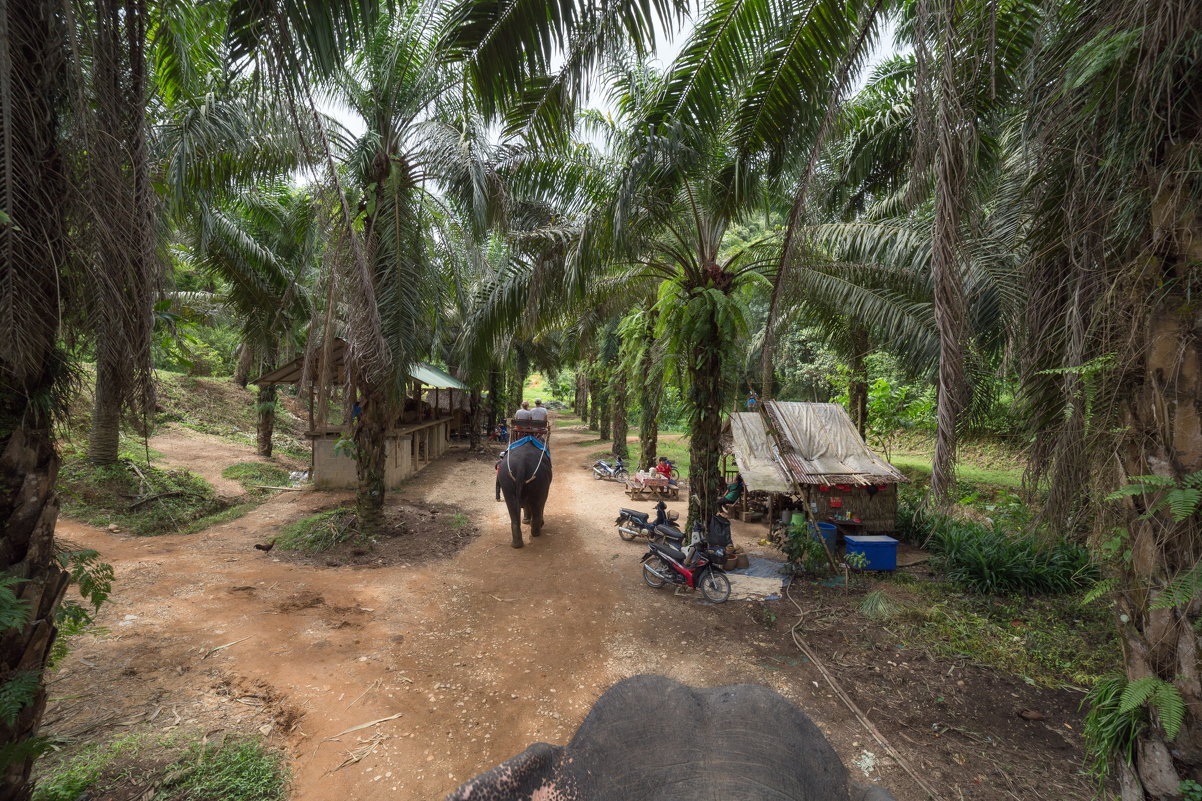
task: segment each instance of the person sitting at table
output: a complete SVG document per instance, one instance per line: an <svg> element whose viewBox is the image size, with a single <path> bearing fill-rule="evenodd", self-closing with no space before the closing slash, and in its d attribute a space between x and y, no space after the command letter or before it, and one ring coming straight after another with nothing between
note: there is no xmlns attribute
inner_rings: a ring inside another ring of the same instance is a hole
<svg viewBox="0 0 1202 801"><path fill-rule="evenodd" d="M669 485L674 485L678 482L672 477L671 472L672 468L666 457L660 456L655 467L655 472L663 477L668 479Z"/></svg>

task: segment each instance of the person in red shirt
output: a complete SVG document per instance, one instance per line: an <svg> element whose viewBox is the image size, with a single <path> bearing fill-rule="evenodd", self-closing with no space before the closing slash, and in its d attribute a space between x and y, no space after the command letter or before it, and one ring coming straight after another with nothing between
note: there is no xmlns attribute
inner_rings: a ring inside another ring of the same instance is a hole
<svg viewBox="0 0 1202 801"><path fill-rule="evenodd" d="M671 466L665 457L658 457L658 462L654 471L671 480Z"/></svg>

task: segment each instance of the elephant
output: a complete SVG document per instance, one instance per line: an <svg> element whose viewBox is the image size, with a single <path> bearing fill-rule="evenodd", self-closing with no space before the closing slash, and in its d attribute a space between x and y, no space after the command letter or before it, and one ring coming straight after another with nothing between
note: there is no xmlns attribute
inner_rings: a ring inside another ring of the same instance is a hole
<svg viewBox="0 0 1202 801"><path fill-rule="evenodd" d="M520 549L524 545L521 528L523 521L530 524L532 537L541 536L543 524L543 512L552 479L552 468L550 455L544 443L532 437L526 437L510 446L497 465L496 496L499 501L503 492L511 521L512 547Z"/></svg>
<svg viewBox="0 0 1202 801"><path fill-rule="evenodd" d="M744 684L698 690L659 675L639 675L619 682L600 696L570 742L565 747L539 743L457 788L445 801L749 801L895 801L881 786L850 783L845 767L822 733L796 705L768 687Z"/></svg>

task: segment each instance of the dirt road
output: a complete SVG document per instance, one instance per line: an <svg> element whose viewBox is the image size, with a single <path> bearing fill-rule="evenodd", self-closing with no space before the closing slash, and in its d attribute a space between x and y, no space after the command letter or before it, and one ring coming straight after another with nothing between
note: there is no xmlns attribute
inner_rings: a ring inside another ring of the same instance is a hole
<svg viewBox="0 0 1202 801"><path fill-rule="evenodd" d="M566 742L602 690L623 677L650 671L702 686L749 681L772 685L802 705L830 735L848 766L873 745L811 666L796 658L786 629L759 629L746 603L715 607L642 584L637 563L643 546L619 541L612 524L615 510L626 501L618 485L592 480L587 454L602 448L585 433L559 429L554 440L555 477L544 536L512 550L503 504L494 502L492 465L452 452L408 482L398 494L412 501L458 503L483 534L453 558L416 566L322 568L294 564L253 549L289 520L348 501L348 495L286 492L238 520L193 535L135 539L61 520L61 536L99 551L117 570L117 590L101 621L111 634L82 641L54 682L58 700L47 714L52 732L86 732L105 710L107 727L228 727L263 731L293 754L294 796L299 801L433 799L536 741ZM924 796L888 757L875 759L866 773L891 787L900 801ZM953 760L938 757L936 768L957 770Z"/></svg>

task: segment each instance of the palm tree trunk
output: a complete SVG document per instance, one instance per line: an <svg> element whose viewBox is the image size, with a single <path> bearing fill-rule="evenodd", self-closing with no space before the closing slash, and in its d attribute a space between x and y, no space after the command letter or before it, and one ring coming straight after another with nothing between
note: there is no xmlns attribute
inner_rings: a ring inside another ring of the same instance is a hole
<svg viewBox="0 0 1202 801"><path fill-rule="evenodd" d="M848 393L851 417L862 439L865 439L868 420L868 380L866 360L870 346L867 329L855 321L851 321L849 335L851 347L851 353L849 359L850 377Z"/></svg>
<svg viewBox="0 0 1202 801"><path fill-rule="evenodd" d="M94 394L94 401L88 447L89 460L96 465L113 465L118 459L121 414L124 395L124 385L128 364L112 364L116 351L106 347L99 347Z"/></svg>
<svg viewBox="0 0 1202 801"><path fill-rule="evenodd" d="M368 389L361 392L361 412L358 424L354 426L353 440L355 445L357 478L356 503L356 512L360 534L372 536L381 531L386 488L385 481L386 459L386 436L391 416L383 392Z"/></svg>
<svg viewBox="0 0 1202 801"><path fill-rule="evenodd" d="M613 453L625 459L629 454L627 439L629 429L627 419L627 378L624 371L619 367L615 367L611 380L612 429Z"/></svg>
<svg viewBox="0 0 1202 801"><path fill-rule="evenodd" d="M1163 508L1149 516L1145 497L1137 497L1127 508L1126 530L1130 533L1130 559L1122 563L1121 585L1115 610L1123 645L1126 674L1131 681L1153 675L1176 686L1186 703L1185 721L1171 747L1160 725L1147 725L1138 739L1134 769L1142 789L1130 797L1158 799L1179 798L1178 788L1183 778L1197 777L1202 763L1202 664L1196 627L1202 601L1196 596L1182 605L1166 609L1150 608L1170 580L1197 565L1202 554L1202 528L1197 517L1180 521ZM1128 482L1135 476L1156 475L1178 481L1202 469L1202 441L1199 412L1202 405L1202 315L1188 297L1198 292L1200 281L1178 278L1188 272L1188 259L1183 253L1177 270L1166 269L1160 287L1173 287L1156 307L1146 309L1141 362L1136 370L1123 372L1123 430L1126 435L1116 453ZM1157 293L1153 283L1147 294Z"/></svg>
<svg viewBox="0 0 1202 801"><path fill-rule="evenodd" d="M932 257L935 320L940 342L937 411L937 431L930 492L938 505L951 503L951 491L954 484L958 425L966 400L964 345L967 315L960 269L960 223L967 172L967 152L972 134L971 125L961 107L956 69L956 9L954 0L947 0L943 17L945 41L937 113L938 151L936 164L935 211Z"/></svg>
<svg viewBox="0 0 1202 801"><path fill-rule="evenodd" d="M605 397L597 404L599 406L598 415L598 433L600 441L608 441L611 437L612 424L611 407L610 400L607 392Z"/></svg>
<svg viewBox="0 0 1202 801"><path fill-rule="evenodd" d="M499 370L493 369L489 371L489 381L488 424L487 431L492 432L497 428L499 416L501 415L500 406L501 399L499 397L501 390L501 384Z"/></svg>
<svg viewBox="0 0 1202 801"><path fill-rule="evenodd" d="M238 357L233 377L235 383L242 388L246 388L250 379L254 361L254 356L253 349L249 342L243 342L239 348Z"/></svg>
<svg viewBox="0 0 1202 801"><path fill-rule="evenodd" d="M470 394L468 422L469 434L469 449L474 451L481 449L481 391L478 389L473 389Z"/></svg>
<svg viewBox="0 0 1202 801"><path fill-rule="evenodd" d="M592 392L591 402L587 411L588 417L588 430L600 430L600 413L602 409L602 396L603 394L601 382L597 381L595 376L590 376L589 384L593 391Z"/></svg>
<svg viewBox="0 0 1202 801"><path fill-rule="evenodd" d="M68 578L55 558L54 530L58 509L55 485L59 461L54 445L51 413L60 401L66 356L56 349L60 311L60 267L69 264L69 234L63 211L68 206L67 169L61 150L65 139L59 129L68 90L66 32L60 3L47 0L0 3L5 109L0 147L0 206L11 220L0 227L0 257L7 283L0 299L0 424L0 574L21 579L11 590L30 610L26 622L0 633L0 687L7 690L14 679L32 675L40 679L56 635L55 612L65 590ZM46 701L46 688L39 682L11 720L0 719L0 752L12 756L0 769L0 801L26 801L30 795L29 777L37 749L35 742Z"/></svg>
<svg viewBox="0 0 1202 801"><path fill-rule="evenodd" d="M576 402L574 406L575 411L582 421L587 421L589 418L589 385L587 372L584 368L577 371L577 387Z"/></svg>
<svg viewBox="0 0 1202 801"><path fill-rule="evenodd" d="M278 394L278 386L274 384L259 386L257 408L258 415L257 438L257 452L260 457L271 458L273 450L273 436Z"/></svg>
<svg viewBox="0 0 1202 801"><path fill-rule="evenodd" d="M689 405L690 464L689 477L690 492L688 528L697 520L708 521L716 509L716 502L721 496L724 488L719 463L721 447L721 410L723 402L722 345L719 340L718 326L711 313L707 328L711 335L697 339L704 354L689 361L691 386Z"/></svg>
<svg viewBox="0 0 1202 801"><path fill-rule="evenodd" d="M658 446L658 420L663 394L663 375L662 366L651 350L654 342L655 314L654 309L648 311L643 344L636 364L639 384L639 401L641 412L639 437L640 441L640 468L652 469L656 462Z"/></svg>

